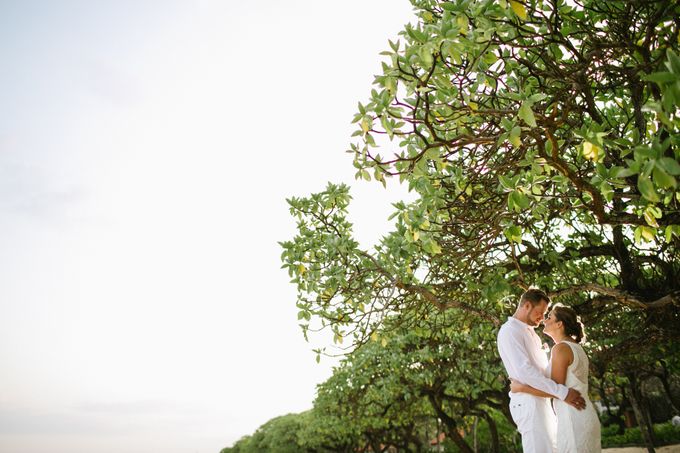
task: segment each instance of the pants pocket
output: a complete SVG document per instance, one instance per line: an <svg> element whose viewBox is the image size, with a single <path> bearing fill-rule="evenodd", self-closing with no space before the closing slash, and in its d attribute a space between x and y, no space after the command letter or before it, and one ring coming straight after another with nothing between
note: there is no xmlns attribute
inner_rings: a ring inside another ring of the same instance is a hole
<svg viewBox="0 0 680 453"><path fill-rule="evenodd" d="M530 400L521 400L519 401L511 401L510 406L510 411L513 419L520 433L525 433L531 429L531 419L534 406Z"/></svg>

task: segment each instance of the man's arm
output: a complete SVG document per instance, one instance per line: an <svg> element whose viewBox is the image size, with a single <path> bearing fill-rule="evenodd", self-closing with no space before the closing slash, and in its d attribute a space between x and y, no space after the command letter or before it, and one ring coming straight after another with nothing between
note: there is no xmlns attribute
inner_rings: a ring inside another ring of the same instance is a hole
<svg viewBox="0 0 680 453"><path fill-rule="evenodd" d="M516 393L527 393L535 396L547 398L556 398L555 396L544 392L528 385L520 383L516 381L512 381L511 386L511 392ZM564 400L564 402L571 405L579 410L585 409L585 400L578 391L569 387L567 396Z"/></svg>
<svg viewBox="0 0 680 453"><path fill-rule="evenodd" d="M511 330L506 330L499 335L499 352L505 356L505 360L512 361L515 365L515 374L512 378L546 393L552 397L553 395L559 399L564 400L567 396L570 390L565 386L557 383L543 374L529 359L529 353L520 334Z"/></svg>
<svg viewBox="0 0 680 453"><path fill-rule="evenodd" d="M566 381L566 377L568 366L573 362L573 353L568 345L558 344L552 349L552 359L551 376L552 380L559 384L564 384ZM539 397L552 398L556 398L554 395L544 392L526 384L512 380L511 385L511 392L520 393L528 393ZM579 410L585 409L585 401L579 391L569 387L567 395L563 400Z"/></svg>
<svg viewBox="0 0 680 453"><path fill-rule="evenodd" d="M537 389L529 385L521 383L512 379L511 382L510 389L512 393L527 393L536 396L546 398L557 398L556 396L547 393Z"/></svg>

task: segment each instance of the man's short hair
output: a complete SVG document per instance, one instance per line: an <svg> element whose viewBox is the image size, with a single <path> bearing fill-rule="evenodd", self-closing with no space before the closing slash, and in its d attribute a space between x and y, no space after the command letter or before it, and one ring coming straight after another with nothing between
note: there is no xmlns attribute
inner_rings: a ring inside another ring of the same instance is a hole
<svg viewBox="0 0 680 453"><path fill-rule="evenodd" d="M530 288L521 295L519 302L520 307L526 303L526 302L530 302L534 307L538 305L543 301L547 302L550 305L551 301L547 294L543 291L539 289L535 288Z"/></svg>

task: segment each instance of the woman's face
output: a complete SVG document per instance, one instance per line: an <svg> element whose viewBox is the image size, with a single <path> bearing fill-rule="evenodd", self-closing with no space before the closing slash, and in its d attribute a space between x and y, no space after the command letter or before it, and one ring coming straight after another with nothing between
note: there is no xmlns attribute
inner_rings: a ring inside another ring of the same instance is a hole
<svg viewBox="0 0 680 453"><path fill-rule="evenodd" d="M544 327L543 331L552 337L552 334L558 331L562 326L562 322L557 320L555 316L554 311L550 311L546 319L543 321Z"/></svg>

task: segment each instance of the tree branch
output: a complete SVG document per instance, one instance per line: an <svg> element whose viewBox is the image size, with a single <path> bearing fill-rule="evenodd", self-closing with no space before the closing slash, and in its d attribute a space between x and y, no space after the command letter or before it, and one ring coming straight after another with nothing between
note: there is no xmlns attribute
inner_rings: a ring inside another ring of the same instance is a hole
<svg viewBox="0 0 680 453"><path fill-rule="evenodd" d="M633 308L644 309L654 309L663 307L671 304L680 306L680 290L673 291L662 297L652 301L644 301L626 291L608 287L593 283L585 283L587 284L578 285L550 292L549 295L552 298L558 298L567 295L586 291L593 292L610 297L620 303Z"/></svg>

